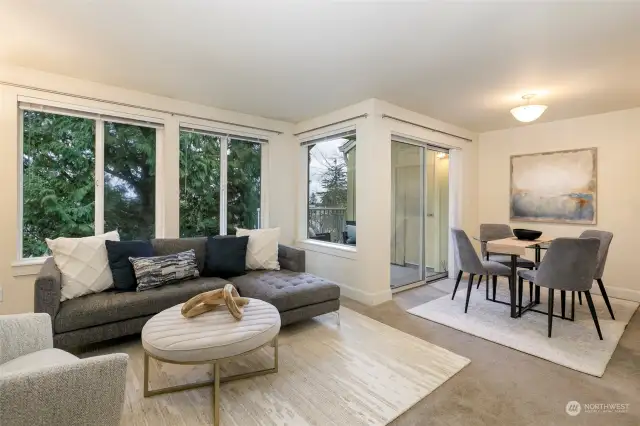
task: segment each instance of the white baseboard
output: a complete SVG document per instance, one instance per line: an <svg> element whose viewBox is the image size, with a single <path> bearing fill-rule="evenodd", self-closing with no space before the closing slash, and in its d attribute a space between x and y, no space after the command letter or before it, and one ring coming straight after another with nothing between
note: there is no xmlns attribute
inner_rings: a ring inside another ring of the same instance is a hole
<svg viewBox="0 0 640 426"><path fill-rule="evenodd" d="M636 290L622 287L610 286L605 283L605 287L608 297L625 300L640 302L640 290ZM601 294L598 286L595 281L591 291L591 292L595 294Z"/></svg>
<svg viewBox="0 0 640 426"><path fill-rule="evenodd" d="M359 289L354 288L344 284L339 284L341 291L341 295L345 296L349 298L364 304L372 306L377 305L392 299L392 294L390 289L380 292L375 293L365 292Z"/></svg>
<svg viewBox="0 0 640 426"><path fill-rule="evenodd" d="M391 289L392 294L395 294L404 291L410 290L424 285L428 285L428 283L427 283L423 280L424 281L420 281L400 286L396 288Z"/></svg>

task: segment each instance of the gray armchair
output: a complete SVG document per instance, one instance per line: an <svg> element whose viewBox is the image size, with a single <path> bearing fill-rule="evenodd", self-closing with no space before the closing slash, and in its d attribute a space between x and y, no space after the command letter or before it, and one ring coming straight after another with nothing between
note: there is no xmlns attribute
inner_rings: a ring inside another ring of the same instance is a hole
<svg viewBox="0 0 640 426"><path fill-rule="evenodd" d="M124 354L114 354L81 359L69 353L53 347L51 318L46 313L0 316L0 426L47 426L51 425L82 426L96 425L107 426L119 426L124 400L128 356Z"/></svg>

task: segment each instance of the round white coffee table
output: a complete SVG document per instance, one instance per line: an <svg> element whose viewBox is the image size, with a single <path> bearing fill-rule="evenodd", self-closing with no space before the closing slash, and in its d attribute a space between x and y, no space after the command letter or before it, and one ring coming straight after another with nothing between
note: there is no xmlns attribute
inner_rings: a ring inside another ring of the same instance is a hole
<svg viewBox="0 0 640 426"><path fill-rule="evenodd" d="M219 426L219 383L278 372L278 344L277 339L281 324L279 312L273 305L257 299L250 299L249 304L245 306L243 318L239 321L235 320L224 305L193 318L184 318L181 314L181 304L163 311L151 318L144 326L142 332L142 343L144 350L144 397L213 385L213 425ZM213 380L158 389L150 390L148 385L149 363L150 357L162 362L176 364L213 364L214 374ZM220 378L220 361L249 353L271 343L274 348L274 367L267 369Z"/></svg>

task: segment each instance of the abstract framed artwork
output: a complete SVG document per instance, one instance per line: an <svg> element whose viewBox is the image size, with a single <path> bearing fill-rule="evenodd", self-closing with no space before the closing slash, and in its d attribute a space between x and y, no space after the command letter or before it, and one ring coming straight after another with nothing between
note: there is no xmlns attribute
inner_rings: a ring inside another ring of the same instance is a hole
<svg viewBox="0 0 640 426"><path fill-rule="evenodd" d="M527 221L559 223L596 224L597 202L597 148L592 148L580 149L511 156L510 185L510 219L514 221Z"/></svg>

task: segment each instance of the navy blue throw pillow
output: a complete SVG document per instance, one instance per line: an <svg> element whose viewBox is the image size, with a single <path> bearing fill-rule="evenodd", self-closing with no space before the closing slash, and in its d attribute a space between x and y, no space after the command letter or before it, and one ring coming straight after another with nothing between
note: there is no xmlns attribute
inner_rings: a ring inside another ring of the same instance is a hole
<svg viewBox="0 0 640 426"><path fill-rule="evenodd" d="M202 274L204 276L226 278L243 275L246 273L246 253L249 236L240 237L226 236L217 236L215 237L208 237L206 247L206 252L205 267Z"/></svg>
<svg viewBox="0 0 640 426"><path fill-rule="evenodd" d="M137 286L136 278L133 267L128 257L153 257L153 247L149 241L114 241L106 240L105 243L107 251L109 264L112 274L114 282L114 287L119 290L130 291L135 291Z"/></svg>

